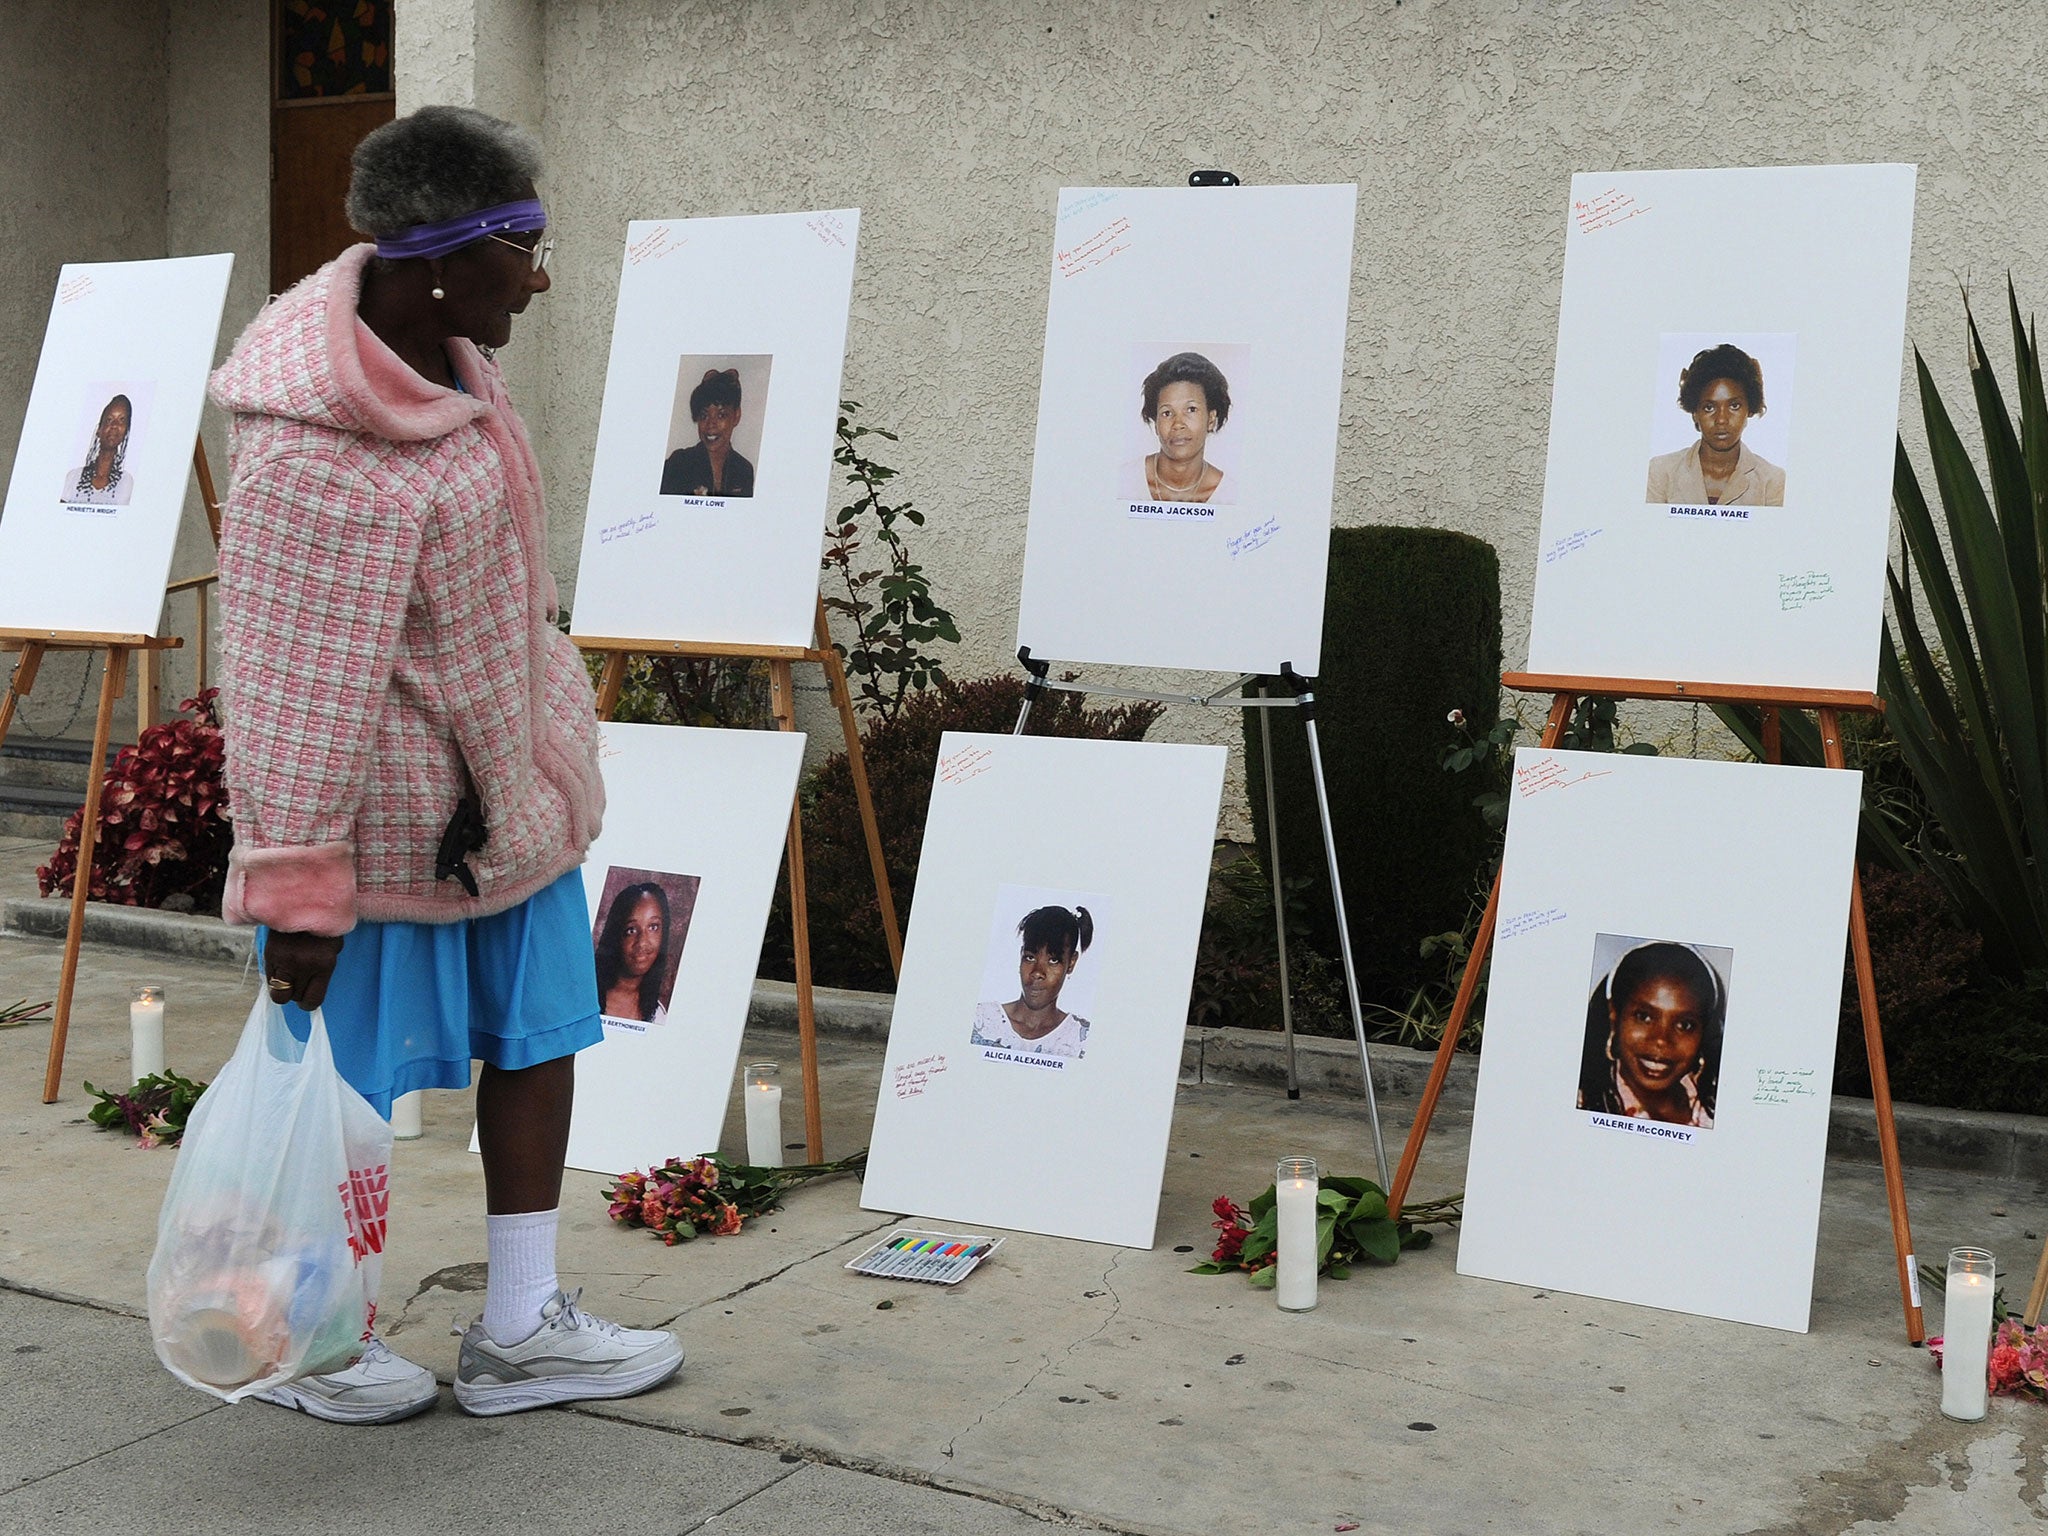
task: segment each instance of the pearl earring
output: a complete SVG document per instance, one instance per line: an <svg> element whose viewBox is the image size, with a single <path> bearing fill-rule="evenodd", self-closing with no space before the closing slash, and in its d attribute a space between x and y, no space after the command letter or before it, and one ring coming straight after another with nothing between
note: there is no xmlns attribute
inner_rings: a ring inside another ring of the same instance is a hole
<svg viewBox="0 0 2048 1536"><path fill-rule="evenodd" d="M445 298L445 291L439 286L435 286L431 291L431 296L436 300L440 300Z"/></svg>

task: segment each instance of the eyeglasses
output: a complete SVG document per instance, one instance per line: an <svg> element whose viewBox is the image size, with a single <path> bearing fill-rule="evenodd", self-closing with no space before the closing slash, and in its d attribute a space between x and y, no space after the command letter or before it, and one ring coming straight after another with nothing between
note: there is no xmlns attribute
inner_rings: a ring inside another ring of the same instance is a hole
<svg viewBox="0 0 2048 1536"><path fill-rule="evenodd" d="M545 271L556 243L551 237L542 236L531 246L494 234L489 234L485 238L519 251L530 259L532 271Z"/></svg>

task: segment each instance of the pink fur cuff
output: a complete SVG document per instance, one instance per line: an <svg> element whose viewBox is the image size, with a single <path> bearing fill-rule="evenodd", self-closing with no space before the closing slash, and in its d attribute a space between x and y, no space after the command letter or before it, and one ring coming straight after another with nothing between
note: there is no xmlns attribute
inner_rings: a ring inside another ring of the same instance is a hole
<svg viewBox="0 0 2048 1536"><path fill-rule="evenodd" d="M222 902L223 920L236 925L262 924L279 931L338 936L348 933L356 924L355 849L350 842L337 842L313 846L246 849L238 844L231 850L230 865Z"/></svg>

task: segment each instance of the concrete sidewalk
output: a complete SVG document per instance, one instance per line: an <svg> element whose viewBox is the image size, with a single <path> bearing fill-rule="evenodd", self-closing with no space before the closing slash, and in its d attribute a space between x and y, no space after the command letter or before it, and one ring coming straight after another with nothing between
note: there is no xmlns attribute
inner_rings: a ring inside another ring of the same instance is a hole
<svg viewBox="0 0 2048 1536"><path fill-rule="evenodd" d="M345 1430L258 1406L214 1407L155 1368L138 1314L156 1210L174 1156L90 1127L77 1084L123 1076L127 991L146 980L168 985L171 1065L209 1077L230 1049L255 987L232 966L90 948L83 966L63 1098L39 1104L46 1027L0 1031L0 1277L0 1526L0 1530L83 1531L115 1526L300 1530L560 1528L620 1531L1007 1532L1050 1522L1139 1533L1378 1531L2007 1532L2047 1516L2048 1409L2002 1400L1978 1426L1943 1420L1929 1358L1902 1341L1881 1180L1872 1165L1838 1160L1828 1170L1811 1334L1800 1337L1455 1276L1455 1233L1392 1267L1325 1284L1317 1312L1289 1317L1238 1278L1187 1275L1210 1241L1208 1202L1264 1187L1277 1152L1307 1150L1335 1172L1371 1172L1369 1139L1357 1101L1194 1082L1181 1087L1155 1248L1147 1253L1018 1234L961 1287L945 1290L853 1276L842 1266L893 1218L860 1209L852 1180L813 1186L742 1235L669 1249L606 1221L597 1176L570 1173L564 1193L563 1279L604 1316L682 1331L691 1361L677 1381L638 1399L505 1421L469 1421L449 1404L410 1426ZM425 1139L398 1147L383 1309L393 1345L447 1377L455 1359L449 1321L479 1309L483 1282L480 1168L468 1152L469 1094L428 1094ZM1918 1249L1933 1256L1962 1241L1987 1242L2024 1283L2048 1218L2040 1182L1908 1167ZM822 1043L827 1156L864 1146L882 1062L876 1041L837 1036ZM0 1001L54 991L58 945L0 939ZM1459 1188L1468 1121L1464 1102L1439 1116L1417 1195ZM792 1037L755 1030L746 1052L795 1062ZM1407 1103L1385 1104L1390 1146L1406 1131Z"/></svg>

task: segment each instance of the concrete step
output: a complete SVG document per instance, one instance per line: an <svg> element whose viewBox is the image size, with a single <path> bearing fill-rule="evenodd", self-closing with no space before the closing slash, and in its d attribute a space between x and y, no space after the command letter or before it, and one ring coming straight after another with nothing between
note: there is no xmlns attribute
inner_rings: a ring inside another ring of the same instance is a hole
<svg viewBox="0 0 2048 1536"><path fill-rule="evenodd" d="M84 790L0 784L0 836L16 836L46 839L53 849L61 836L66 819L83 804Z"/></svg>
<svg viewBox="0 0 2048 1536"><path fill-rule="evenodd" d="M91 755L91 739L53 738L46 739L27 736L16 730L0 748L0 790L16 787L56 789L77 793L77 802L82 802L86 781L86 767ZM106 761L110 766L119 753L119 744L109 746Z"/></svg>

